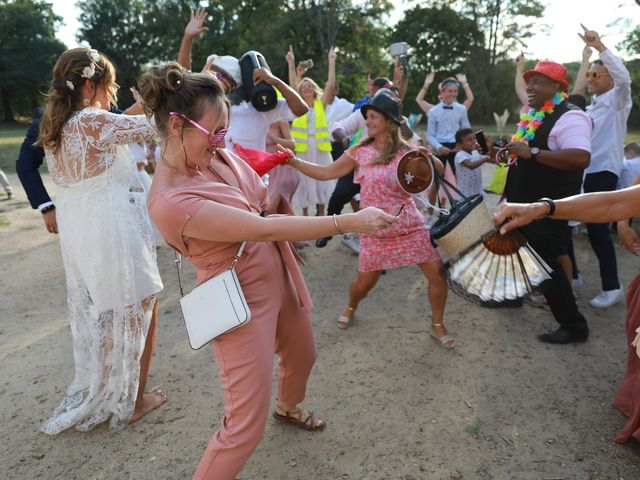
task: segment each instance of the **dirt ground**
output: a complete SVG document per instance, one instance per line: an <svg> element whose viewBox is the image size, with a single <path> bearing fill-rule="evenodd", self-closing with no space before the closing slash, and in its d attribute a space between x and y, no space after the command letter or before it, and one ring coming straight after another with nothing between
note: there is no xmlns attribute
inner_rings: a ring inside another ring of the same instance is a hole
<svg viewBox="0 0 640 480"><path fill-rule="evenodd" d="M346 288L357 267L357 259L335 238L325 249L305 248L306 265L303 270L315 304L313 315L318 354L305 405L322 415L329 425L322 433L308 433L269 421L264 439L238 478L245 480L386 479L408 480L543 479L572 480L639 479L640 475L640 444L616 445L612 439L625 420L610 404L625 367L624 305L602 311L589 308L588 301L600 289L597 263L585 236L575 235L578 261L586 281L578 302L591 327L590 341L581 345L553 346L539 343L535 334L556 326L548 310L528 306L518 309L489 310L467 303L451 293L447 305L446 322L458 345L453 352L441 348L427 335L428 308L425 283L417 267L389 271L359 309L352 329L337 330L335 320L346 299ZM67 317L65 279L57 237L46 233L39 214L29 208L23 191L17 187L17 200L0 203L0 351L1 479L189 479L224 409L211 349L190 350L177 306L178 290L172 255L167 246L159 249L158 261L165 286L161 301L158 342L149 386L161 386L170 399L162 408L123 431L111 432L104 425L86 434L71 430L51 438L39 432L39 427L58 404L73 375L72 347ZM620 280L626 285L638 270L638 259L618 248Z"/></svg>

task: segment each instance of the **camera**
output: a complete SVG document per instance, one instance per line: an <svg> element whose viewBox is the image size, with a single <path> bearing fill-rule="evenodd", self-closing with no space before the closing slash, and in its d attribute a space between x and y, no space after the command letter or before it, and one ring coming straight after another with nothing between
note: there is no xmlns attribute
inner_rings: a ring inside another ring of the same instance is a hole
<svg viewBox="0 0 640 480"><path fill-rule="evenodd" d="M405 75L409 76L410 69L409 60L411 55L409 45L405 42L398 42L390 45L389 48L389 52L392 57L399 59L405 70Z"/></svg>

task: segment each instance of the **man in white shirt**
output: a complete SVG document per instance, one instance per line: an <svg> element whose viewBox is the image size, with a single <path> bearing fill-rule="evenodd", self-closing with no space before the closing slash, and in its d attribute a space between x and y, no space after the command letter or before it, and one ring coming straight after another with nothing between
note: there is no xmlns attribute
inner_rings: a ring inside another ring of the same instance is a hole
<svg viewBox="0 0 640 480"><path fill-rule="evenodd" d="M600 58L592 63L590 69L586 72L588 91L593 94L591 105L586 108L587 115L593 120L591 163L585 172L583 187L585 193L615 190L622 170L623 147L627 129L627 120L632 106L631 93L631 78L621 59L615 56L602 42L598 33L583 27L584 31L580 36L588 46L596 49L600 54ZM607 308L623 300L624 292L619 282L617 268L615 249L611 238L608 224L586 224L590 241L599 262L602 291L590 301L590 305L597 308Z"/></svg>

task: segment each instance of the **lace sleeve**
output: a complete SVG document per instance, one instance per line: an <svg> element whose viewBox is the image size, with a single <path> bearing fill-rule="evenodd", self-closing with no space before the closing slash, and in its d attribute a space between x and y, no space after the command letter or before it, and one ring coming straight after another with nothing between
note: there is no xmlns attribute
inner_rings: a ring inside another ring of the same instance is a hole
<svg viewBox="0 0 640 480"><path fill-rule="evenodd" d="M115 144L124 144L138 142L151 141L157 134L157 132L144 115L132 115L116 114L104 111L95 111L90 114L85 115L84 127L86 136L93 139L92 146L98 150L104 151L109 149Z"/></svg>

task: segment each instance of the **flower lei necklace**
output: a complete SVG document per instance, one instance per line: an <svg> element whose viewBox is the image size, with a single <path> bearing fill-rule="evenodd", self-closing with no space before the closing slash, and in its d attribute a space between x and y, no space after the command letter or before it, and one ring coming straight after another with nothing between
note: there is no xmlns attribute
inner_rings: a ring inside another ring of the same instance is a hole
<svg viewBox="0 0 640 480"><path fill-rule="evenodd" d="M552 114L557 106L569 96L564 92L559 92L550 100L546 101L540 110L530 109L529 112L521 114L516 133L512 137L512 142L523 142L528 143L535 138L535 133L542 124L546 116Z"/></svg>
<svg viewBox="0 0 640 480"><path fill-rule="evenodd" d="M523 142L527 144L534 139L536 132L543 122L546 116L552 114L555 110L556 106L563 102L569 96L564 92L559 92L550 100L546 101L540 110L531 109L527 112L521 114L516 133L511 138L511 142ZM508 152L505 148L501 148L496 155L496 162L499 164L505 164L510 166L516 163L517 156Z"/></svg>

